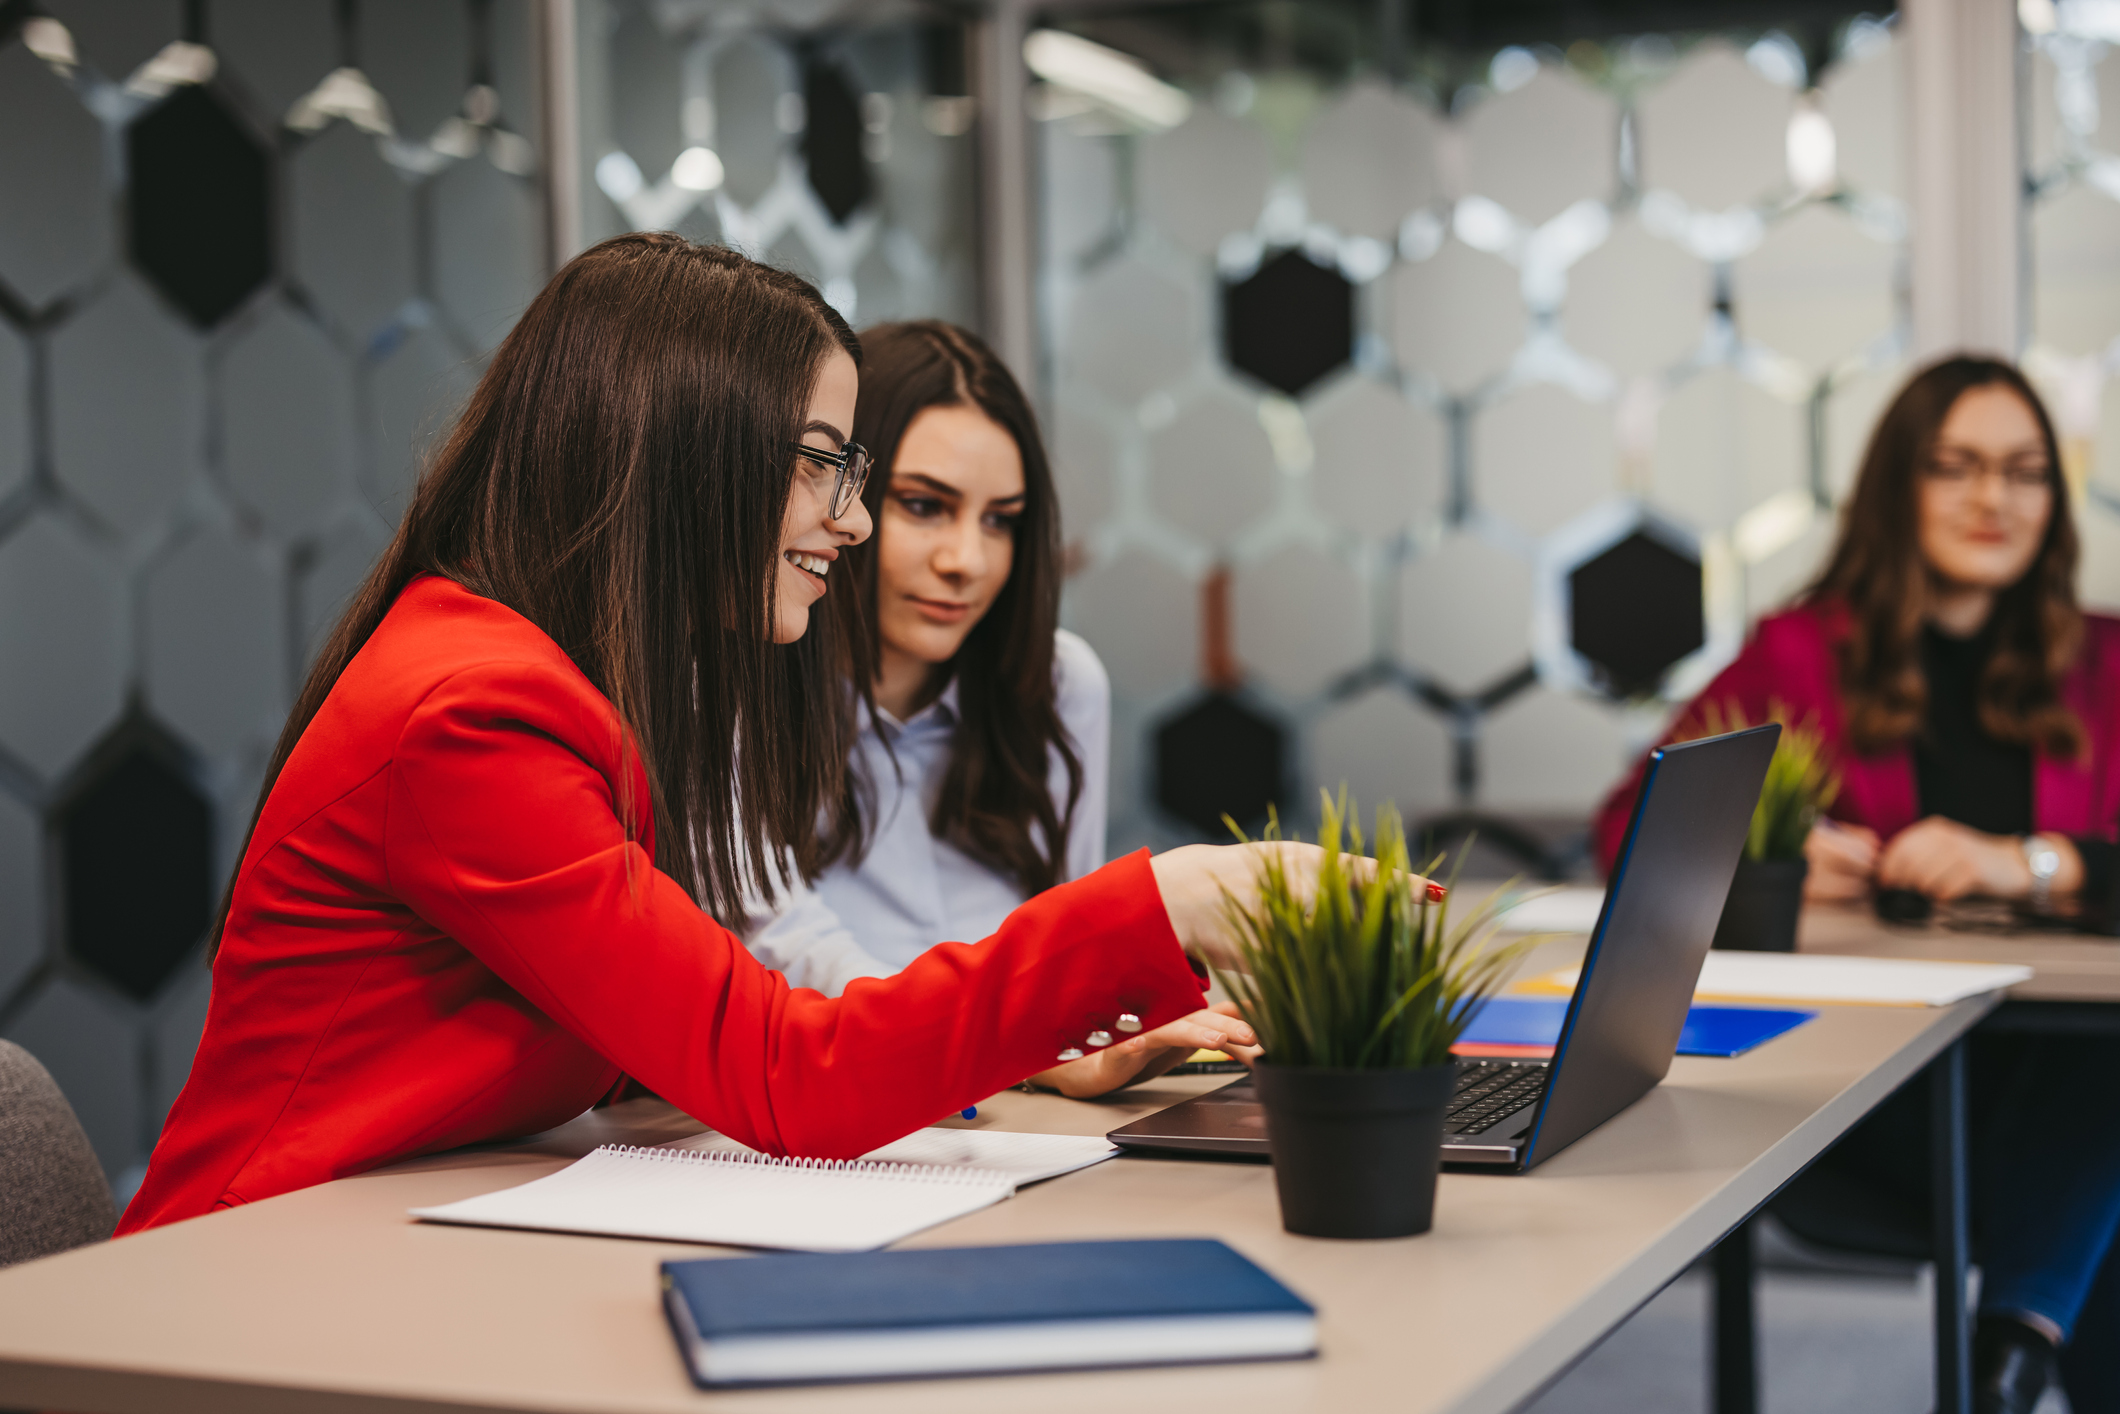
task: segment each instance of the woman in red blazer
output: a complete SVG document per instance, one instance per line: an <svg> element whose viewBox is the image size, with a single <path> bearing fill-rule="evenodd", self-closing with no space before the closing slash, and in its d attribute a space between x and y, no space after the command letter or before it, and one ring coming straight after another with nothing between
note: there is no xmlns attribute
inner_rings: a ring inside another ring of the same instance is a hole
<svg viewBox="0 0 2120 1414"><path fill-rule="evenodd" d="M2041 911L2076 905L2101 924L2110 922L2120 813L2120 620L2080 612L2074 593L2077 541L2051 423L2032 389L2010 365L1960 356L1919 373L1883 415L1864 459L1838 544L1819 582L1790 609L1764 619L1741 655L1677 718L1669 738L1699 735L1734 716L1757 723L1774 714L1818 729L1843 780L1832 818L1810 835L1808 892L1815 898L1860 898L1881 886L1949 900L1973 894L2022 901ZM1975 1348L1976 1410L2029 1413L2059 1365L2076 1414L2120 1412L2120 1051L2103 1038L1980 1034L1972 1046L1973 1214L1984 1275ZM1803 1230L1847 1238L1851 1193L1913 1212L1927 1206L1925 1114L1917 1087L1889 1102L1793 1188L1782 1215ZM1599 812L1595 839L1607 868L1617 854L1639 785L1639 766Z"/></svg>
<svg viewBox="0 0 2120 1414"><path fill-rule="evenodd" d="M809 621L839 551L870 530L858 496L866 456L844 440L855 407L857 341L836 314L795 277L666 235L627 235L585 252L556 276L503 344L417 492L398 533L322 652L282 736L222 919L209 1015L195 1062L120 1231L133 1232L451 1146L533 1132L573 1117L632 1077L711 1126L771 1153L855 1156L1021 1080L1072 1047L1123 1047L1145 1064L1165 1048L1251 1043L1241 1021L1204 1012L1197 953L1220 947L1222 890L1250 888L1259 856L1244 847L1139 853L1034 899L980 946L940 945L895 978L854 983L839 1000L790 988L717 923L817 868L819 813L835 798L851 741L841 644Z"/></svg>

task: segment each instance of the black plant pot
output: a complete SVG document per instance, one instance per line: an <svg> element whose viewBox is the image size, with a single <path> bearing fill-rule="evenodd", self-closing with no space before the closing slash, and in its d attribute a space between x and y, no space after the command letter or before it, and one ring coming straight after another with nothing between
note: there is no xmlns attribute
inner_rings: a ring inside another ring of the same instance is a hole
<svg viewBox="0 0 2120 1414"><path fill-rule="evenodd" d="M1739 862L1713 942L1716 949L1783 952L1794 952L1808 863L1802 858L1790 860L1746 860Z"/></svg>
<svg viewBox="0 0 2120 1414"><path fill-rule="evenodd" d="M1393 1238L1427 1232L1431 1226L1445 1108L1453 1092L1455 1064L1416 1069L1360 1070L1282 1066L1262 1063L1255 1068L1255 1084L1264 1108L1284 1229L1296 1234L1337 1238Z"/></svg>

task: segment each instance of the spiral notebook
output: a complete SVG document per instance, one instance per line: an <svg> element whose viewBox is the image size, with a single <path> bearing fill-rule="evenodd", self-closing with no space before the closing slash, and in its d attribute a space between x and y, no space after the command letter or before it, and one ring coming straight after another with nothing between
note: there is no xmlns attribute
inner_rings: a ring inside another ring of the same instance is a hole
<svg viewBox="0 0 2120 1414"><path fill-rule="evenodd" d="M853 1161L768 1157L714 1134L660 1147L605 1146L546 1178L455 1203L410 1211L424 1221L820 1252L866 1252L1005 1199L1020 1185L1080 1168L1118 1152L1102 1138L929 1129Z"/></svg>

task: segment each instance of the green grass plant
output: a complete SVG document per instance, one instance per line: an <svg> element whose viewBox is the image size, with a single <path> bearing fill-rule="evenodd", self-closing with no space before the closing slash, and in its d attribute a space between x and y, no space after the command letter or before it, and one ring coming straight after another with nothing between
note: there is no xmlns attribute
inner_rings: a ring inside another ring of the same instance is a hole
<svg viewBox="0 0 2120 1414"><path fill-rule="evenodd" d="M1339 799L1325 794L1317 843L1325 853L1313 891L1291 876L1276 854L1262 863L1254 906L1226 898L1243 970L1219 975L1222 984L1260 1038L1265 1060L1275 1065L1361 1069L1425 1068L1451 1062L1451 1049L1483 1002L1498 989L1533 938L1501 945L1493 937L1510 891L1498 890L1488 901L1454 917L1451 894L1432 904L1414 879L1403 819L1389 804L1377 813L1373 840L1366 840L1343 786ZM1265 838L1280 839L1278 819L1270 816ZM1444 857L1440 855L1422 871L1432 875Z"/></svg>
<svg viewBox="0 0 2120 1414"><path fill-rule="evenodd" d="M1767 720L1782 723L1783 731L1765 777L1748 832L1743 857L1753 861L1802 859L1809 831L1837 797L1841 779L1827 755L1820 732L1811 720L1791 724L1783 707L1773 703ZM1703 709L1703 720L1710 735L1740 730L1749 725L1741 708L1710 703Z"/></svg>

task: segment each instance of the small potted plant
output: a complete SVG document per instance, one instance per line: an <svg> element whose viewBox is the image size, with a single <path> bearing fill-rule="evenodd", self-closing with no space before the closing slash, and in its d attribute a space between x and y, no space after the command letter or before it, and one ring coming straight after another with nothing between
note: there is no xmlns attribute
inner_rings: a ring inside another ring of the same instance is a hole
<svg viewBox="0 0 2120 1414"><path fill-rule="evenodd" d="M1434 902L1413 881L1403 820L1391 806L1377 814L1373 869L1357 861L1368 845L1344 796L1325 799L1318 841L1325 853L1314 890L1300 888L1274 858L1262 865L1255 903L1229 902L1243 970L1221 979L1263 1046L1255 1077L1266 1120L1284 1228L1302 1235L1345 1238L1400 1237L1426 1232L1431 1226L1444 1116L1456 1076L1452 1047L1481 1005L1504 981L1524 945L1490 946L1497 905L1492 901L1453 922L1449 896Z"/></svg>
<svg viewBox="0 0 2120 1414"><path fill-rule="evenodd" d="M1744 848L1712 945L1717 949L1794 952L1808 866L1804 851L1809 832L1837 795L1840 778L1828 762L1819 733L1811 723L1789 726L1777 709L1771 719L1784 721L1784 729L1764 780ZM1716 730L1737 730L1745 725L1740 714L1733 712L1729 723Z"/></svg>

